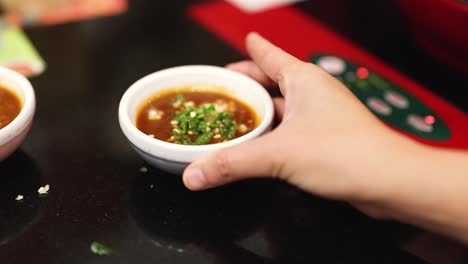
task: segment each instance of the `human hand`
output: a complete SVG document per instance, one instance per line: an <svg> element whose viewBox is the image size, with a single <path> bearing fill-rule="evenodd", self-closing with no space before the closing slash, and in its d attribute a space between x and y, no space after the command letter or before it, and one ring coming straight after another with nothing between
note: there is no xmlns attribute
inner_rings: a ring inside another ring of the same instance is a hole
<svg viewBox="0 0 468 264"><path fill-rule="evenodd" d="M246 38L247 50L254 61L245 61L228 65L230 69L246 74L267 87L279 86L285 99L274 99L277 116L283 120L275 130L257 139L207 156L193 163L186 169L183 179L188 189L199 190L210 188L238 180L255 177L270 177L282 179L306 191L329 198L350 201L369 214L377 217L382 215L369 205L382 192L388 179L379 177L381 170L388 165L388 159L398 156L404 141L401 137L387 128L344 86L340 82L316 65L303 62L284 52L253 32Z"/></svg>
<svg viewBox="0 0 468 264"><path fill-rule="evenodd" d="M201 190L243 179L257 177L271 177L283 180L313 194L348 202L365 213L376 218L388 218L414 224L458 239L468 244L468 211L466 206L468 182L466 175L468 168L468 152L436 148L420 144L390 130L381 122L341 83L316 65L300 61L271 44L254 32L247 37L247 50L254 61L245 61L228 65L230 69L246 74L267 87L279 86L285 99L275 99L276 116L282 120L278 127L268 134L246 143L211 154L192 163L184 172L183 181L190 190Z"/></svg>

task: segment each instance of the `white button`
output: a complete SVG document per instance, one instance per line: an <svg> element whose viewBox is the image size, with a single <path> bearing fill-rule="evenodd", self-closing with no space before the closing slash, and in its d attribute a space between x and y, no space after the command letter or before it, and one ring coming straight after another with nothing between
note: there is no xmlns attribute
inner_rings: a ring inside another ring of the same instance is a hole
<svg viewBox="0 0 468 264"><path fill-rule="evenodd" d="M409 102L407 98L400 94L392 91L386 91L384 95L385 100L394 106L399 108L402 109L407 109L409 106Z"/></svg>
<svg viewBox="0 0 468 264"><path fill-rule="evenodd" d="M426 123L423 117L417 115L411 114L410 114L407 119L407 123L416 130L428 133L433 131L433 126L429 124Z"/></svg>
<svg viewBox="0 0 468 264"><path fill-rule="evenodd" d="M390 115L392 112L392 108L387 104L383 101L379 99L374 97L371 97L367 99L367 103L366 101L368 107L375 112L386 116Z"/></svg>
<svg viewBox="0 0 468 264"><path fill-rule="evenodd" d="M344 61L342 59L332 56L327 56L320 58L317 64L326 71L331 74L336 75L342 74L345 70L346 66Z"/></svg>

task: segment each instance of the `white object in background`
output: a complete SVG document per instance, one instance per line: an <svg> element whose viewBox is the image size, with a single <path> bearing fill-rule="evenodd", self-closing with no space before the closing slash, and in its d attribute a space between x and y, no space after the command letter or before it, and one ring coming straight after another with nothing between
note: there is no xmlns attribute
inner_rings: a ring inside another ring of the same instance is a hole
<svg viewBox="0 0 468 264"><path fill-rule="evenodd" d="M227 1L245 11L249 13L261 12L262 11L273 8L286 5L290 5L298 2L305 1L303 0L227 0Z"/></svg>
<svg viewBox="0 0 468 264"><path fill-rule="evenodd" d="M346 69L346 65L344 61L342 59L332 56L327 56L320 58L316 65L318 65L322 68L329 73L333 75L339 75L343 73Z"/></svg>

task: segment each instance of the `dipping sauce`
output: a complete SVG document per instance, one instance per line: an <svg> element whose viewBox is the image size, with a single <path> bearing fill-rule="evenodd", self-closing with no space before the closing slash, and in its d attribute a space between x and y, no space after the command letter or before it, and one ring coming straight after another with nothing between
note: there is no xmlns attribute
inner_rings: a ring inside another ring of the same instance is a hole
<svg viewBox="0 0 468 264"><path fill-rule="evenodd" d="M14 93L5 87L0 86L0 130L6 126L13 121L20 112L22 107L22 103L15 93Z"/></svg>
<svg viewBox="0 0 468 264"><path fill-rule="evenodd" d="M194 90L190 87L182 87L180 88L170 89L154 95L141 104L137 112L136 121L136 127L149 136L172 143L187 145L196 145L213 144L228 141L244 135L248 133L257 127L259 123L259 119L256 112L248 105L220 91L208 90Z"/></svg>

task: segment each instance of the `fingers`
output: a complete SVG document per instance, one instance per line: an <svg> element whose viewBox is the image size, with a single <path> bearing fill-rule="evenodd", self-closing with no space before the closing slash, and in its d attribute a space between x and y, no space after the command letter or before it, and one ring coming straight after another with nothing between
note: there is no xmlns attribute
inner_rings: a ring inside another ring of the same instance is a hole
<svg viewBox="0 0 468 264"><path fill-rule="evenodd" d="M275 138L274 132L251 141L213 153L191 164L185 171L183 177L184 184L191 190L202 190L222 185L231 182L243 179L257 177L271 177L279 176L282 168L282 158L281 153L278 153L278 142Z"/></svg>
<svg viewBox="0 0 468 264"><path fill-rule="evenodd" d="M276 85L253 61L249 61L245 60L247 61L242 61L234 63L229 64L225 67L231 70L239 72L248 76L260 83L262 85L268 88L268 87L272 87Z"/></svg>
<svg viewBox="0 0 468 264"><path fill-rule="evenodd" d="M294 69L301 63L298 59L280 49L256 33L250 33L246 39L246 45L249 53L253 60L266 75L275 82L279 84L281 89L285 89L286 85L282 85L285 80L284 78L290 73L294 73ZM283 91L284 94L286 91Z"/></svg>
<svg viewBox="0 0 468 264"><path fill-rule="evenodd" d="M282 98L274 98L273 100L275 111L276 116L279 121L283 120L285 109L285 100Z"/></svg>

